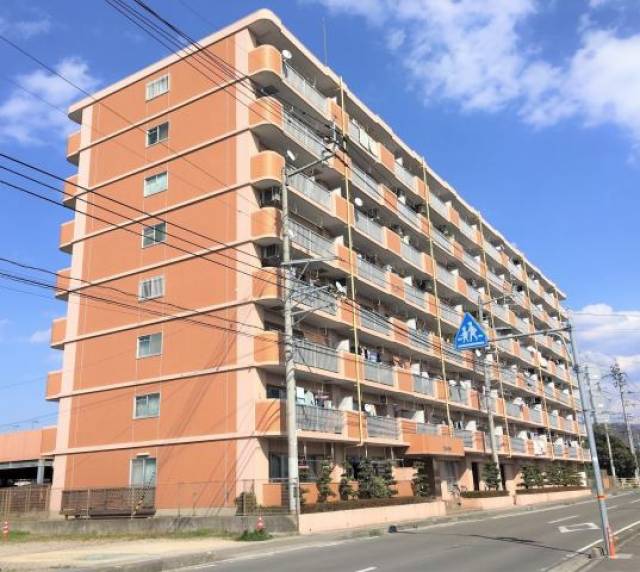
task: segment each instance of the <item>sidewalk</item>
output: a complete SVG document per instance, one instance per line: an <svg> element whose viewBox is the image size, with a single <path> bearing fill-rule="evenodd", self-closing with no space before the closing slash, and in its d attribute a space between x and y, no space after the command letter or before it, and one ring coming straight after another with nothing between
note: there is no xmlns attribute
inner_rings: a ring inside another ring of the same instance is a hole
<svg viewBox="0 0 640 572"><path fill-rule="evenodd" d="M383 534L389 526L381 525L310 536L283 536L262 542L241 542L230 538L211 535L192 538L175 538L167 537L152 539L111 539L107 538L83 540L20 541L0 542L0 568L1 572L18 571L38 571L66 569L73 570L92 570L128 572L153 572L201 564L248 553L273 550L296 550L352 538ZM551 507L585 502L581 499L573 502L541 504L535 507L518 507L496 510L456 510L447 516L435 517L412 523L403 523L397 528L406 529L415 526L427 526L451 522L479 520L499 515L522 512L547 510Z"/></svg>
<svg viewBox="0 0 640 572"><path fill-rule="evenodd" d="M617 559L605 559L596 561L582 569L585 571L594 572L636 572L640 571L640 531L637 530L626 539L622 539L616 551L617 555Z"/></svg>

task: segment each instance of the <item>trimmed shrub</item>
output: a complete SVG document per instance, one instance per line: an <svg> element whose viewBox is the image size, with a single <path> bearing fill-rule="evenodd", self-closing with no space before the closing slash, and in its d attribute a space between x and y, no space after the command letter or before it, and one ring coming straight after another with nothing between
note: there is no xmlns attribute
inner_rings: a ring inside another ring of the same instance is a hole
<svg viewBox="0 0 640 572"><path fill-rule="evenodd" d="M482 474L484 480L487 488L490 490L498 490L501 482L499 470L497 465L493 462L489 462L484 464Z"/></svg>
<svg viewBox="0 0 640 572"><path fill-rule="evenodd" d="M489 498L509 496L508 491L502 490L486 490L484 491L467 491L461 492L460 496L463 498Z"/></svg>
<svg viewBox="0 0 640 572"><path fill-rule="evenodd" d="M412 480L412 486L415 497L428 497L432 495L431 486L425 463L421 461L417 461L413 464L416 471Z"/></svg>
<svg viewBox="0 0 640 572"><path fill-rule="evenodd" d="M518 490L517 495L535 494L539 494L559 492L575 491L586 490L590 490L589 487L575 486L563 486L557 487L547 487L528 489Z"/></svg>
<svg viewBox="0 0 640 572"><path fill-rule="evenodd" d="M434 497L393 497L389 498L373 498L344 501L340 501L318 504L308 504L300 508L301 512L305 514L369 508L413 504L420 504L434 501Z"/></svg>
<svg viewBox="0 0 640 572"><path fill-rule="evenodd" d="M544 484L544 476L541 470L535 465L526 465L522 467L522 483L518 484L526 490L538 487L542 487Z"/></svg>
<svg viewBox="0 0 640 572"><path fill-rule="evenodd" d="M349 479L348 473L342 473L338 488L340 500L343 501L347 501L351 499L357 498L357 494L354 490Z"/></svg>
<svg viewBox="0 0 640 572"><path fill-rule="evenodd" d="M318 498L317 502L322 503L326 502L328 498L336 496L334 491L330 488L332 467L328 460L322 460L319 473L316 483L316 485L318 492Z"/></svg>

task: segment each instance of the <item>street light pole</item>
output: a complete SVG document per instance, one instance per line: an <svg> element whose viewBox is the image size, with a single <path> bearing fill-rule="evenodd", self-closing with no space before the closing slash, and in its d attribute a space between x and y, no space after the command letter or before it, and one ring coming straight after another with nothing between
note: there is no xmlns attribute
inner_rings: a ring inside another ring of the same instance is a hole
<svg viewBox="0 0 640 572"><path fill-rule="evenodd" d="M613 537L608 518L605 496L593 428L592 408L593 404L589 402L582 378L577 356L577 350L572 328L569 323L568 328L573 365L578 385L581 401L583 405L583 413L591 456L592 465L596 487L597 502L599 509L602 528L602 532L606 555L610 556L613 552ZM586 404L589 404L589 410L584 410Z"/></svg>
<svg viewBox="0 0 640 572"><path fill-rule="evenodd" d="M490 436L490 445L492 460L498 472L498 490L502 490L502 479L498 453L495 441L495 426L491 398L491 385L489 365L489 350L487 346L484 351L483 367L484 375L484 380L485 402L487 411ZM478 316L482 326L484 315L482 297L479 295L478 306Z"/></svg>

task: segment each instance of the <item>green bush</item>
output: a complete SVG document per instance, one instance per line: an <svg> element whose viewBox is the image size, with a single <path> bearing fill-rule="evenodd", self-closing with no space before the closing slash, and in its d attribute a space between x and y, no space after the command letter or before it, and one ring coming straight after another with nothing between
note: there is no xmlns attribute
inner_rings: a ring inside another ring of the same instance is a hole
<svg viewBox="0 0 640 572"><path fill-rule="evenodd" d="M265 529L260 530L255 530L251 531L245 530L238 538L239 541L262 541L271 539L272 535L268 534Z"/></svg>
<svg viewBox="0 0 640 572"><path fill-rule="evenodd" d="M317 502L322 503L326 502L328 498L336 496L334 491L330 488L332 467L328 460L322 460L319 473L316 483L316 485L318 492L318 498Z"/></svg>
<svg viewBox="0 0 640 572"><path fill-rule="evenodd" d="M355 498L357 498L357 494L354 490L351 484L348 474L346 472L342 473L338 488L340 500L345 501Z"/></svg>
<svg viewBox="0 0 640 572"><path fill-rule="evenodd" d="M581 490L589 490L589 487L575 486L562 486L558 487L548 487L538 488L519 490L516 495L535 494L540 494L557 492L561 492Z"/></svg>
<svg viewBox="0 0 640 572"><path fill-rule="evenodd" d="M415 497L427 497L432 495L431 486L425 463L421 461L414 462L414 467L416 470L412 480L412 486Z"/></svg>
<svg viewBox="0 0 640 572"><path fill-rule="evenodd" d="M375 493L378 490L373 488L377 486L374 480L375 477L371 461L367 458L363 458L360 463L357 479L358 483L358 489L357 493L359 499L363 499L378 498Z"/></svg>
<svg viewBox="0 0 640 572"><path fill-rule="evenodd" d="M492 462L484 463L482 474L487 489L492 490L498 490L501 484L499 468L496 464Z"/></svg>
<svg viewBox="0 0 640 572"><path fill-rule="evenodd" d="M526 465L522 467L522 482L519 486L523 486L526 490L530 489L544 486L544 476L542 472L537 465Z"/></svg>
<svg viewBox="0 0 640 572"><path fill-rule="evenodd" d="M467 491L461 492L461 498L490 498L507 496L509 495L508 491L500 490L487 490L483 491Z"/></svg>
<svg viewBox="0 0 640 572"><path fill-rule="evenodd" d="M547 466L545 473L545 484L555 487L560 487L565 485L565 470L563 464L558 462L554 462Z"/></svg>
<svg viewBox="0 0 640 572"><path fill-rule="evenodd" d="M303 514L349 510L377 507L394 506L412 504L419 504L434 501L433 497L392 497L388 498L379 498L357 499L346 501L340 501L324 503L308 504L300 509Z"/></svg>

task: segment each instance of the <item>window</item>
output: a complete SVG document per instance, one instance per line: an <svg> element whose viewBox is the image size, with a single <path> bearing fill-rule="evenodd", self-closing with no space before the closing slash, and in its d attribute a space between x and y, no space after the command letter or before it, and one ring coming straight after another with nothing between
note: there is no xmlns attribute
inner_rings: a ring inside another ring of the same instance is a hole
<svg viewBox="0 0 640 572"><path fill-rule="evenodd" d="M166 122L159 125L153 127L147 130L147 146L150 146L167 139L169 130L169 124L170 123Z"/></svg>
<svg viewBox="0 0 640 572"><path fill-rule="evenodd" d="M156 333L154 334L144 335L138 337L137 357L141 358L160 355L162 351L162 333Z"/></svg>
<svg viewBox="0 0 640 572"><path fill-rule="evenodd" d="M267 399L285 399L286 395L286 391L283 387L271 385L267 385L266 391Z"/></svg>
<svg viewBox="0 0 640 572"><path fill-rule="evenodd" d="M161 243L166 241L166 223L163 222L155 225L143 227L142 236L142 247L145 248L156 244Z"/></svg>
<svg viewBox="0 0 640 572"><path fill-rule="evenodd" d="M144 183L143 193L145 197L153 195L167 190L168 186L168 175L166 171L145 178Z"/></svg>
<svg viewBox="0 0 640 572"><path fill-rule="evenodd" d="M139 300L147 300L157 298L164 296L164 276L151 277L153 278L144 279L139 282Z"/></svg>
<svg viewBox="0 0 640 572"><path fill-rule="evenodd" d="M132 486L154 486L156 483L156 459L148 456L141 456L131 460L131 477L130 481Z"/></svg>
<svg viewBox="0 0 640 572"><path fill-rule="evenodd" d="M270 480L275 480L286 479L288 475L288 458L286 454L269 453L268 461L269 477Z"/></svg>
<svg viewBox="0 0 640 572"><path fill-rule="evenodd" d="M169 91L169 77L170 76L166 75L151 81L146 84L146 100L152 99Z"/></svg>
<svg viewBox="0 0 640 572"><path fill-rule="evenodd" d="M148 395L135 396L134 415L134 419L153 417L159 416L160 398L160 394L158 393L146 394Z"/></svg>

